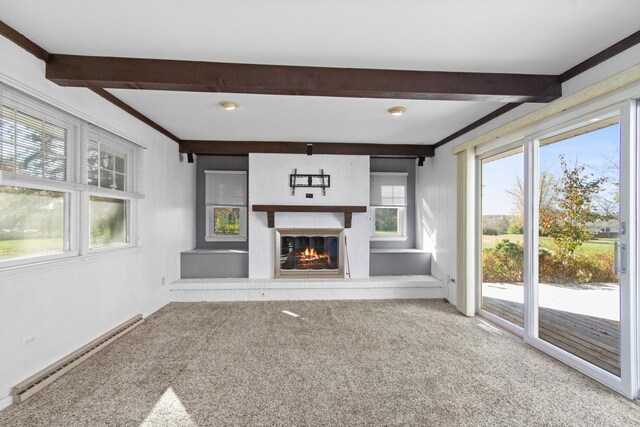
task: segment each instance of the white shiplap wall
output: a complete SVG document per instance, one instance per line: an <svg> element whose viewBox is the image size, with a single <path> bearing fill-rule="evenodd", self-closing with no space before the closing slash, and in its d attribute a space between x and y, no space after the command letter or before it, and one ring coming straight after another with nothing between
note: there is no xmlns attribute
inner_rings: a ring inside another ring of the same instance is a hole
<svg viewBox="0 0 640 427"><path fill-rule="evenodd" d="M416 223L416 243L418 248L426 250L432 253L432 275L443 282L443 290L447 298L454 304L456 303L455 283L451 283L447 286L447 276L455 279L456 253L456 159L451 153L448 147L436 149L436 156L426 160L424 166L417 168L416 203L417 216Z"/></svg>
<svg viewBox="0 0 640 427"><path fill-rule="evenodd" d="M110 255L103 255L56 264L52 267L0 272L0 409L10 403L9 393L11 387L138 313L148 315L169 302L169 284L180 277L179 252L195 247L195 167L180 159L177 144L85 89L63 88L45 80L43 63L4 38L0 38L0 79L44 100L101 125L148 147L143 153L142 176L144 199L139 202L139 223L142 248ZM22 339L35 336L35 345L22 349ZM161 285L163 276L166 286Z"/></svg>

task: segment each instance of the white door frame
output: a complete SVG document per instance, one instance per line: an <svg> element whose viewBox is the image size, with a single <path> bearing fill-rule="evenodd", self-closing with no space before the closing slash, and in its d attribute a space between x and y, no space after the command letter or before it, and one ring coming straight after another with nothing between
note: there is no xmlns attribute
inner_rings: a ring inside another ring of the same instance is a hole
<svg viewBox="0 0 640 427"><path fill-rule="evenodd" d="M620 274L620 338L620 357L621 376L618 377L582 359L543 340L538 337L538 279L537 262L538 238L539 158L539 141L548 135L562 132L562 128L532 136L528 138L525 163L528 178L525 184L527 198L530 205L526 208L525 229L525 257L529 265L526 274L526 307L524 341L560 360L596 380L631 398L637 397L638 388L637 381L637 355L637 281L631 279L636 273L636 249L630 244L636 240L636 209L636 137L637 109L635 101L630 100L608 109L595 111L579 119L568 123L562 127L569 130L588 123L594 118L616 114L620 115L620 220L626 224L626 233L620 236L620 244L626 248L626 253L620 256L621 262L626 264L626 272Z"/></svg>
<svg viewBox="0 0 640 427"><path fill-rule="evenodd" d="M578 115L576 111L555 117L550 123L540 126L524 140L525 221L524 240L525 251L524 306L524 328L520 328L503 319L481 309L481 227L477 227L475 246L476 254L476 313L524 338L525 342L573 367L579 371L630 398L640 398L640 316L639 312L640 302L638 259L640 252L640 242L637 223L640 210L640 198L637 194L640 189L640 176L638 165L640 161L640 130L637 125L640 117L638 102L632 99L604 108L602 99L590 106L582 106ZM621 134L620 145L621 164L620 193L620 219L625 223L626 233L620 236L620 243L625 246L626 273L621 274L620 294L621 312L620 322L621 334L621 377L616 376L586 361L543 340L538 337L538 268L537 263L538 233L539 163L538 156L539 142L544 136L587 123L591 119L613 112L619 113ZM487 149L476 148L476 221L481 221L481 204L480 195L482 159L509 150L523 142L509 142Z"/></svg>
<svg viewBox="0 0 640 427"><path fill-rule="evenodd" d="M518 141L501 147L476 156L476 189L475 193L476 211L476 232L475 239L476 269L475 282L477 286L475 294L476 298L476 314L490 321L500 327L522 338L524 333L523 328L500 317L482 308L482 208L482 166L485 159L503 155L506 157L510 155L510 152L523 148L523 140ZM526 291L522 290L525 294L524 307L526 307ZM522 174L526 177L524 170Z"/></svg>

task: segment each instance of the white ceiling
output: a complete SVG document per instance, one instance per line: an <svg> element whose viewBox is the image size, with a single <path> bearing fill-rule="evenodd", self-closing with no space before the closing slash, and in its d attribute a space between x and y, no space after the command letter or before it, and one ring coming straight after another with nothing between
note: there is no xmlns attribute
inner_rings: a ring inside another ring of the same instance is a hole
<svg viewBox="0 0 640 427"><path fill-rule="evenodd" d="M460 123L469 123L495 109L497 104L477 102L398 100L234 94L148 91L110 90L113 94L138 110L146 113L152 120L165 125L168 130L184 139L251 140L269 140L315 142L363 142L420 144L436 142L457 130L452 124L452 116ZM226 111L217 104L223 100L233 100L241 106L236 111ZM407 113L399 117L391 116L386 109L396 105L407 107Z"/></svg>
<svg viewBox="0 0 640 427"><path fill-rule="evenodd" d="M0 19L52 53L275 64L426 70L558 74L636 31L640 20L640 0L458 0L454 1L436 0L328 0L317 2L294 0L231 0L223 1L201 0L113 0L102 2L75 0L0 0ZM400 143L433 143L499 107L497 103L355 99L258 95L188 93L112 90L115 94L183 139L285 140ZM226 112L214 107L220 99L230 99L242 104L238 111ZM408 113L401 118L390 117L384 111L397 104L408 107Z"/></svg>

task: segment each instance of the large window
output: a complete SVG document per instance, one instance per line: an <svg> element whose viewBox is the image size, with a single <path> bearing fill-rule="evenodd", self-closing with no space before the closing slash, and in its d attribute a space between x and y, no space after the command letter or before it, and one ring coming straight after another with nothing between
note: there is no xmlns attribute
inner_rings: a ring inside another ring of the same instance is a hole
<svg viewBox="0 0 640 427"><path fill-rule="evenodd" d="M30 257L48 254L61 254L68 248L65 215L68 208L68 193L9 186L0 186L0 260L21 257Z"/></svg>
<svg viewBox="0 0 640 427"><path fill-rule="evenodd" d="M371 173L370 199L371 209L371 233L372 239L387 240L391 240L406 239L406 219L407 197L407 173L385 173Z"/></svg>
<svg viewBox="0 0 640 427"><path fill-rule="evenodd" d="M207 241L217 241L246 240L247 175L245 171L211 171L205 171L205 194L207 231L205 237Z"/></svg>
<svg viewBox="0 0 640 427"><path fill-rule="evenodd" d="M128 229L127 200L94 196L90 196L90 247L93 248L106 246L119 245L128 243Z"/></svg>
<svg viewBox="0 0 640 427"><path fill-rule="evenodd" d="M131 221L131 206L133 202L128 192L132 190L131 170L132 166L129 160L135 155L130 144L114 135L94 126L90 126L87 132L86 179L90 189L89 204L89 249L94 250L100 248L127 245L131 243L130 235Z"/></svg>
<svg viewBox="0 0 640 427"><path fill-rule="evenodd" d="M1 83L0 84L0 268L88 254L95 250L104 250L128 246L132 241L132 216L138 196L134 191L134 160L138 149L134 144Z"/></svg>

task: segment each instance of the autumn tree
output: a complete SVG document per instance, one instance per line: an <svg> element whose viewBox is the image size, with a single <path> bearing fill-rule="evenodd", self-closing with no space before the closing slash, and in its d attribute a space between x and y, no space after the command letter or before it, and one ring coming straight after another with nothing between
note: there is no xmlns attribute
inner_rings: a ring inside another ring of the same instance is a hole
<svg viewBox="0 0 640 427"><path fill-rule="evenodd" d="M556 246L559 257L565 262L573 259L576 250L582 243L591 239L595 234L588 229L588 224L602 218L595 201L596 197L602 190L604 185L608 180L604 177L596 177L592 174L585 173L585 166L575 164L571 168L565 160L564 156L560 156L560 161L562 173L557 185L557 197L555 203L555 210L549 215L540 215L540 226L553 240Z"/></svg>
<svg viewBox="0 0 640 427"><path fill-rule="evenodd" d="M539 181L540 201L539 206L540 218L552 215L554 210L554 201L556 197L557 178L549 171L541 171ZM511 198L513 203L513 220L509 227L509 234L523 234L524 214L525 209L524 204L524 183L520 177L516 175L514 184L511 189L507 191ZM546 230L540 228L540 235L546 235Z"/></svg>

